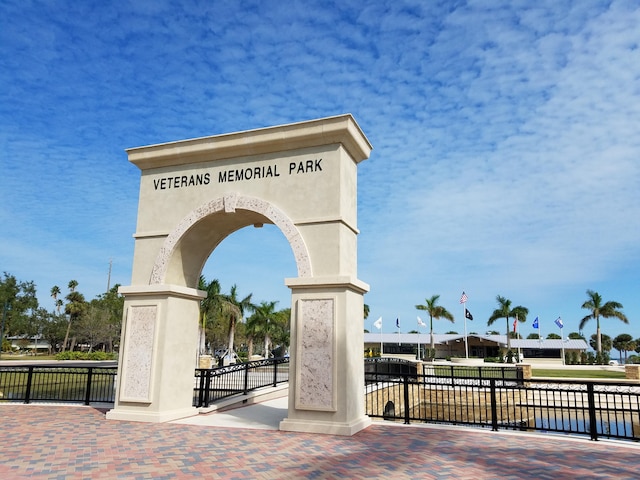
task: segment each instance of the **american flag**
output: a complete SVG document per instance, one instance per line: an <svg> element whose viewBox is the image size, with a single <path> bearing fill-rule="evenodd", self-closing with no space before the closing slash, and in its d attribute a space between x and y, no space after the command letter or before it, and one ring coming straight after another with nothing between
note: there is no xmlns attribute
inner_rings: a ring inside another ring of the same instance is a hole
<svg viewBox="0 0 640 480"><path fill-rule="evenodd" d="M462 304L466 303L468 299L468 298L464 291L460 299L460 303Z"/></svg>

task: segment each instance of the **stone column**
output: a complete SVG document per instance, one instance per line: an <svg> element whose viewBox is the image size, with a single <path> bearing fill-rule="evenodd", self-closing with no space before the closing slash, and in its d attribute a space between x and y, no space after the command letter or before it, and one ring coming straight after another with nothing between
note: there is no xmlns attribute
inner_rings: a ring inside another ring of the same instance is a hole
<svg viewBox="0 0 640 480"><path fill-rule="evenodd" d="M287 279L287 285L292 289L291 362L290 367L288 417L280 423L280 430L341 435L352 435L369 425L371 421L365 413L364 395L363 324L363 295L368 289L368 285L351 277L316 278L310 279Z"/></svg>
<svg viewBox="0 0 640 480"><path fill-rule="evenodd" d="M192 406L193 398L194 370L197 365L197 350L199 303L205 296L204 292L185 287L172 285L148 285L140 286L120 287L119 292L125 296L125 312L123 322L119 363L119 375L114 409L107 413L107 419L155 422L163 422L194 415L197 410Z"/></svg>

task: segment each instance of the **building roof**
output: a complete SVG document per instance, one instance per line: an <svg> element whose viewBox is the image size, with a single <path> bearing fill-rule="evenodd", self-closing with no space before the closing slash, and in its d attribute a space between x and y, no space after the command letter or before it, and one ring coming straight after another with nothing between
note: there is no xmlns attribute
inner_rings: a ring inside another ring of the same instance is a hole
<svg viewBox="0 0 640 480"><path fill-rule="evenodd" d="M543 349L556 349L587 350L590 346L582 339L544 339L540 340L524 339L511 339L511 348ZM364 333L364 343L370 344L373 343L399 343L429 345L431 341L430 334L388 333ZM500 346L506 347L507 343L507 339L506 335L490 335L470 334L466 337L478 339L482 342L484 341L496 343ZM434 343L442 345L452 342L464 342L464 335L458 334L434 334Z"/></svg>

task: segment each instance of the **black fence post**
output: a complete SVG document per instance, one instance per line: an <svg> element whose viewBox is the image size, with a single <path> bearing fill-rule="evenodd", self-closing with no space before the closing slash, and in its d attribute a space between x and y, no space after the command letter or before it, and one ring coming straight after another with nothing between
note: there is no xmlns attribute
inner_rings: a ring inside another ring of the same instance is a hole
<svg viewBox="0 0 640 480"><path fill-rule="evenodd" d="M206 371L205 369L205 383L203 391L204 399L204 407L207 408L210 406L210 394L212 374L212 370L211 369L207 369Z"/></svg>
<svg viewBox="0 0 640 480"><path fill-rule="evenodd" d="M205 375L205 371L201 369L195 370L198 374L198 398L196 407L202 407L204 403L204 391Z"/></svg>
<svg viewBox="0 0 640 480"><path fill-rule="evenodd" d="M26 404L30 403L30 398L31 388L33 376L33 371L34 367L29 365L28 370L27 383L25 393L25 402Z"/></svg>
<svg viewBox="0 0 640 480"><path fill-rule="evenodd" d="M587 389L588 408L589 416L589 427L591 440L598 441L597 425L596 414L595 400L594 389L594 385L591 381L586 383Z"/></svg>
<svg viewBox="0 0 640 480"><path fill-rule="evenodd" d="M85 393L85 400L84 404L89 406L90 402L91 394L92 381L93 371L93 367L88 367L87 382Z"/></svg>
<svg viewBox="0 0 640 480"><path fill-rule="evenodd" d="M496 384L496 379L491 377L490 382L490 393L491 405L492 427L492 431L498 431L498 420L497 407Z"/></svg>
<svg viewBox="0 0 640 480"><path fill-rule="evenodd" d="M248 395L248 385L249 367L249 363L247 362L248 363L244 363L244 386L243 393L244 395Z"/></svg>
<svg viewBox="0 0 640 480"><path fill-rule="evenodd" d="M277 358L274 358L273 361L273 387L276 387L277 385L277 373L279 362Z"/></svg>
<svg viewBox="0 0 640 480"><path fill-rule="evenodd" d="M404 408L405 412L404 417L404 424L410 424L410 413L409 390L409 378L408 374L403 376L404 392Z"/></svg>

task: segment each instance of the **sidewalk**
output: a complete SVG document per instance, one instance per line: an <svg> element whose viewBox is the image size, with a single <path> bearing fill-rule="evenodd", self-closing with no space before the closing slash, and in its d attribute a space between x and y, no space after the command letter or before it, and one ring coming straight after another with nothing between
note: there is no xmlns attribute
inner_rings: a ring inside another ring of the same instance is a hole
<svg viewBox="0 0 640 480"><path fill-rule="evenodd" d="M254 479L469 479L587 479L606 478L627 479L638 478L638 462L640 447L632 443L608 441L595 442L564 436L489 431L474 429L378 422L351 437L307 434L277 431L277 424L286 414L286 397L266 402L171 423L155 424L105 420L105 410L82 406L1 404L0 479L185 479L198 478L235 480Z"/></svg>

